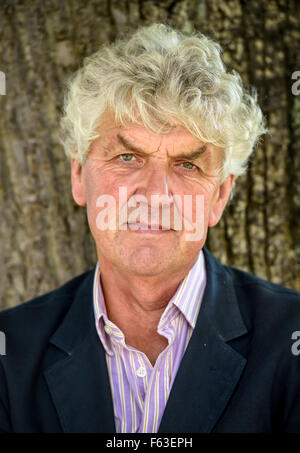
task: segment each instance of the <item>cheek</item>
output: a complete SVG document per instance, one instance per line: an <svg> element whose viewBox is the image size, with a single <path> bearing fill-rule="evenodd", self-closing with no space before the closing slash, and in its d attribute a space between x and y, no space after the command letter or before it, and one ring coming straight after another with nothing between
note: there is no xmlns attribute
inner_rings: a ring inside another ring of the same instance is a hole
<svg viewBox="0 0 300 453"><path fill-rule="evenodd" d="M210 205L214 197L217 190L218 185L216 180L205 178L194 178L190 177L188 181L180 181L180 183L176 185L176 189L177 190L173 191L180 195L183 200L183 196L192 196L193 199L198 195L202 196L204 200L205 205L208 206Z"/></svg>
<svg viewBox="0 0 300 453"><path fill-rule="evenodd" d="M192 224L196 229L196 225L206 230L208 225L209 217L214 198L217 191L217 182L207 179L202 178L201 180L190 180L187 188L187 184L186 184L183 191L181 186L181 200L183 208L183 218L191 228Z"/></svg>
<svg viewBox="0 0 300 453"><path fill-rule="evenodd" d="M111 179L108 174L100 171L95 170L93 171L87 171L84 176L86 190L87 204L91 208L93 203L95 208L96 206L95 204L99 196L106 195L114 195L117 190L117 185L112 177Z"/></svg>
<svg viewBox="0 0 300 453"><path fill-rule="evenodd" d="M94 172L86 172L85 176L86 198L86 207L88 220L90 228L94 236L99 236L99 234L104 233L97 226L97 216L103 209L107 208L108 204L102 204L102 206L97 206L97 202L101 196L103 202L106 197L110 201L112 196L117 203L118 186L114 181L110 180L106 175L96 171Z"/></svg>

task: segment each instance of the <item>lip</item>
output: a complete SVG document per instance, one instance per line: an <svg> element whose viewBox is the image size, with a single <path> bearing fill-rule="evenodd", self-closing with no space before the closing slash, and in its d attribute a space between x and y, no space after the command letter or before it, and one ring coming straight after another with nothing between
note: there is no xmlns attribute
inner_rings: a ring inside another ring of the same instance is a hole
<svg viewBox="0 0 300 453"><path fill-rule="evenodd" d="M172 231L172 229L164 229L163 230L162 225L154 225L142 223L128 223L129 230L133 232L151 234L164 233ZM130 227L134 225L136 227L133 229Z"/></svg>

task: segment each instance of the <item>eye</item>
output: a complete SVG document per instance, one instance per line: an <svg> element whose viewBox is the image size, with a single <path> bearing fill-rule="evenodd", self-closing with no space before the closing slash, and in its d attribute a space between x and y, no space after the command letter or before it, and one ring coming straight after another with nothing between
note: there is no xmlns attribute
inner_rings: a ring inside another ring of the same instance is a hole
<svg viewBox="0 0 300 453"><path fill-rule="evenodd" d="M135 156L131 153L127 153L123 154L119 156L122 161L125 162L131 162Z"/></svg>
<svg viewBox="0 0 300 453"><path fill-rule="evenodd" d="M182 166L186 169L189 170L193 170L197 168L195 165L190 162L186 161L188 162L182 162Z"/></svg>

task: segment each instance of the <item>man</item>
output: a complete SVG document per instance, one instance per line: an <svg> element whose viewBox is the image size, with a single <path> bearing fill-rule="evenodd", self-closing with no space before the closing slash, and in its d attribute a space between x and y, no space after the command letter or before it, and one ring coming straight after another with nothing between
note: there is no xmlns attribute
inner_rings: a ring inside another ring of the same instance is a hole
<svg viewBox="0 0 300 453"><path fill-rule="evenodd" d="M77 204L86 207L89 226L95 241L98 258L96 268L68 282L60 288L0 314L0 327L7 339L7 354L1 357L0 380L0 430L16 432L255 432L300 431L300 359L292 340L300 329L300 300L297 292L267 282L245 272L220 264L204 246L208 228L217 224L231 195L236 178L245 171L247 161L260 135L265 131L261 113L254 94L247 93L237 73L228 73L221 59L219 45L199 33L188 37L161 24L140 29L128 39L102 48L88 59L70 83L62 123L64 147L71 160L72 193Z"/></svg>

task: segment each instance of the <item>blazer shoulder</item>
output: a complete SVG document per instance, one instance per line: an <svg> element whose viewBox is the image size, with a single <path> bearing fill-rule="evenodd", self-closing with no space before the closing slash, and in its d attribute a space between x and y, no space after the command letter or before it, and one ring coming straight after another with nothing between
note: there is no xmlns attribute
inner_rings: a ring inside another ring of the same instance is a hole
<svg viewBox="0 0 300 453"><path fill-rule="evenodd" d="M245 323L248 329L252 326L256 325L256 330L259 330L258 326L261 326L266 335L271 330L276 331L279 336L280 332L288 338L290 334L285 333L299 330L300 316L300 292L265 280L247 272L230 266L224 266L225 272L230 274L233 290L243 317Z"/></svg>
<svg viewBox="0 0 300 453"><path fill-rule="evenodd" d="M295 299L300 301L300 294L297 290L286 287L282 285L271 282L257 276L246 271L236 268L236 267L224 265L225 271L231 275L232 281L235 286L246 288L251 292L251 287L258 292L264 294L271 293L275 297L280 297L285 296L288 298Z"/></svg>
<svg viewBox="0 0 300 453"><path fill-rule="evenodd" d="M5 309L0 312L0 329L4 326L11 324L16 326L20 320L20 322L25 323L27 318L37 317L41 320L46 319L47 313L50 313L54 316L68 310L79 288L87 279L92 278L94 272L94 268L75 277L53 290L29 300L21 303L17 306Z"/></svg>

